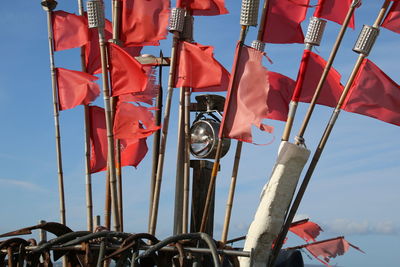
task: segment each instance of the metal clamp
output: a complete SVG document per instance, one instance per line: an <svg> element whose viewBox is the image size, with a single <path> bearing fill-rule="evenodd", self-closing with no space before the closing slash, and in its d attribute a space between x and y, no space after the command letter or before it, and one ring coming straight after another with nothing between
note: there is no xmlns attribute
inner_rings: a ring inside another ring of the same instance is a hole
<svg viewBox="0 0 400 267"><path fill-rule="evenodd" d="M171 11L171 15L169 21L169 25L168 27L169 31L173 31L182 32L184 28L185 20L185 10L181 8L172 8Z"/></svg>
<svg viewBox="0 0 400 267"><path fill-rule="evenodd" d="M361 31L353 49L354 52L368 56L379 34L379 28L376 28L372 26L364 25L362 31Z"/></svg>
<svg viewBox="0 0 400 267"><path fill-rule="evenodd" d="M251 47L258 50L262 52L264 52L265 47L265 43L262 42L258 40L254 40L251 44Z"/></svg>
<svg viewBox="0 0 400 267"><path fill-rule="evenodd" d="M240 24L244 26L256 26L258 21L259 0L242 0L241 12L240 19Z"/></svg>
<svg viewBox="0 0 400 267"><path fill-rule="evenodd" d="M88 28L104 28L105 26L104 5L102 0L89 0L87 3Z"/></svg>
<svg viewBox="0 0 400 267"><path fill-rule="evenodd" d="M315 46L319 46L321 42L325 28L326 24L326 20L321 19L316 17L311 17L310 20L308 27L307 33L305 38L304 41L305 44L309 44Z"/></svg>

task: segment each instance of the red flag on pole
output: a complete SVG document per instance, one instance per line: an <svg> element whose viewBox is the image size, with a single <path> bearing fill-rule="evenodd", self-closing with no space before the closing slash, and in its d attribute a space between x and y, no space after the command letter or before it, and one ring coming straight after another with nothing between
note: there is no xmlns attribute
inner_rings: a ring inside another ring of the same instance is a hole
<svg viewBox="0 0 400 267"><path fill-rule="evenodd" d="M243 46L241 54L239 59L237 69L237 76L233 85L228 88L232 88L227 95L222 122L223 127L221 126L219 135L222 137L232 138L246 142L252 142L251 126L253 125L264 131L272 132L272 127L262 124L262 120L267 117L268 113L267 102L269 89L268 72L261 62L263 57L263 53L250 47ZM238 50L239 46L237 46L235 58L238 56Z"/></svg>
<svg viewBox="0 0 400 267"><path fill-rule="evenodd" d="M170 1L166 0L122 0L121 40L124 42L125 46L157 45L159 45L159 40L166 39L169 16Z"/></svg>
<svg viewBox="0 0 400 267"><path fill-rule="evenodd" d="M109 45L109 49L110 67L112 91L112 96L117 96L130 93L137 92L141 92L145 90L148 82L148 77L145 71L142 66L137 60L132 57L125 51L117 45L110 43Z"/></svg>
<svg viewBox="0 0 400 267"><path fill-rule="evenodd" d="M205 46L200 44L184 42L181 42L179 49L179 61L176 79L176 87L192 87L194 92L226 91L229 84L229 73L214 57L213 50L215 49L211 46Z"/></svg>
<svg viewBox="0 0 400 267"><path fill-rule="evenodd" d="M342 25L346 17L348 11L353 1L354 0L339 0L341 1L333 0L319 0L318 4L315 11L314 16L320 18L326 19L337 23L341 25ZM353 28L354 30L355 26L354 19L354 13L349 22L349 27Z"/></svg>
<svg viewBox="0 0 400 267"><path fill-rule="evenodd" d="M359 72L355 79L342 108L347 111L364 115L375 118L379 120L400 126L400 86L395 82L370 60L365 59L362 64Z"/></svg>
<svg viewBox="0 0 400 267"><path fill-rule="evenodd" d="M298 77L303 77L303 79L298 78L292 100L300 102L310 103L327 62L318 55L306 49L304 53L299 72ZM341 76L334 68L331 68L320 93L317 103L318 104L335 107L343 90L343 86L340 82Z"/></svg>
<svg viewBox="0 0 400 267"><path fill-rule="evenodd" d="M91 152L91 173L103 171L107 169L107 155L108 149L105 117L105 113L104 109L96 106L90 106L89 109L91 127L90 128ZM137 167L145 156L148 150L145 137L141 139L124 139L120 140L121 146L121 166L132 166Z"/></svg>
<svg viewBox="0 0 400 267"><path fill-rule="evenodd" d="M54 50L57 51L79 47L85 45L89 40L89 36L87 20L82 16L80 16L63 11L59 10L60 11L54 11L53 14L52 20L54 36Z"/></svg>
<svg viewBox="0 0 400 267"><path fill-rule="evenodd" d="M266 43L304 43L304 35L300 24L306 17L309 0L281 1L283 0L269 0L266 18L265 16L266 21L263 34L262 41Z"/></svg>
<svg viewBox="0 0 400 267"><path fill-rule="evenodd" d="M59 109L64 110L73 108L78 105L84 104L86 105L93 101L98 97L100 93L100 89L98 85L94 81L98 80L98 78L89 74L83 72L65 69L63 68L56 68L57 74L57 80L59 103Z"/></svg>
<svg viewBox="0 0 400 267"><path fill-rule="evenodd" d="M383 23L382 22L382 27L397 33L400 33L400 1L397 1L393 3Z"/></svg>
<svg viewBox="0 0 400 267"><path fill-rule="evenodd" d="M309 240L315 241L315 238L319 235L322 230L319 225L313 222L308 221L308 219L304 220L297 223L296 222L292 223L289 229L289 231L290 231L303 239L307 242L311 241Z"/></svg>
<svg viewBox="0 0 400 267"><path fill-rule="evenodd" d="M224 0L177 0L177 7L182 8L187 8L192 11L193 16L194 15L201 16L210 16L227 14L230 12L226 9L225 5Z"/></svg>
<svg viewBox="0 0 400 267"><path fill-rule="evenodd" d="M114 123L114 134L115 138L120 139L138 139L150 136L153 132L157 131L161 127L156 125L152 112L148 108L141 106L137 106L130 103L120 102L117 107Z"/></svg>

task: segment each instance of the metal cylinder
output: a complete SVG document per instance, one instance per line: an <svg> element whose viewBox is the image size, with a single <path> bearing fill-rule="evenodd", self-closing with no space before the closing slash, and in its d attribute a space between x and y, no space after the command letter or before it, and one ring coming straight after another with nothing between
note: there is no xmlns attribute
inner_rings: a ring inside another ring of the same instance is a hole
<svg viewBox="0 0 400 267"><path fill-rule="evenodd" d="M104 6L102 0L89 0L87 3L88 28L104 28L105 26Z"/></svg>
<svg viewBox="0 0 400 267"><path fill-rule="evenodd" d="M362 31L361 31L353 49L354 52L368 56L379 34L379 28L376 28L372 26L364 25Z"/></svg>
<svg viewBox="0 0 400 267"><path fill-rule="evenodd" d="M192 15L186 14L186 15L184 18L184 25L182 35L181 33L181 38L189 42L193 41L193 24L194 19Z"/></svg>
<svg viewBox="0 0 400 267"><path fill-rule="evenodd" d="M172 8L171 11L170 19L169 20L169 25L168 27L169 31L173 31L182 32L184 28L185 22L185 10L181 8Z"/></svg>
<svg viewBox="0 0 400 267"><path fill-rule="evenodd" d="M264 52L265 47L265 43L262 42L258 40L254 40L251 44L251 47L258 50L262 52Z"/></svg>
<svg viewBox="0 0 400 267"><path fill-rule="evenodd" d="M256 26L258 21L259 0L242 0L241 14L240 17L240 24L244 26Z"/></svg>
<svg viewBox="0 0 400 267"><path fill-rule="evenodd" d="M307 33L305 38L304 41L305 44L311 44L309 45L319 46L321 42L325 28L326 24L326 20L321 19L316 17L311 17L310 20L308 27Z"/></svg>

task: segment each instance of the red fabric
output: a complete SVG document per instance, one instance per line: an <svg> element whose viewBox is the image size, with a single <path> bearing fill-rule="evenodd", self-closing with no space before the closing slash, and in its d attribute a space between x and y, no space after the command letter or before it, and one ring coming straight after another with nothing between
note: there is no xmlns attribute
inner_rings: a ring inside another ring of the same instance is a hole
<svg viewBox="0 0 400 267"><path fill-rule="evenodd" d="M318 5L316 8L314 15L316 17L326 19L337 23L341 25L343 25L343 23L350 7L352 2L352 0L339 0L341 1L333 0L319 0ZM354 19L354 13L349 22L349 27L353 28L354 30L355 26Z"/></svg>
<svg viewBox="0 0 400 267"><path fill-rule="evenodd" d="M159 45L159 40L166 39L169 16L170 1L166 0L122 0L121 38L125 45L125 46L146 45Z"/></svg>
<svg viewBox="0 0 400 267"><path fill-rule="evenodd" d="M87 21L84 17L69 13L59 10L52 13L53 15L52 20L54 36L54 50L57 51L79 47L85 45L89 40L88 26Z"/></svg>
<svg viewBox="0 0 400 267"><path fill-rule="evenodd" d="M152 113L148 108L131 104L131 103L122 102L118 104L115 117L114 126L114 132L115 138L122 139L138 139L146 137L161 128L155 124L154 117Z"/></svg>
<svg viewBox="0 0 400 267"><path fill-rule="evenodd" d="M268 7L262 41L266 43L304 43L304 35L300 24L306 17L309 0L294 0L290 1L274 0L269 0Z"/></svg>
<svg viewBox="0 0 400 267"><path fill-rule="evenodd" d="M199 44L193 44L186 42L181 42L178 53L179 53L179 63L176 78L176 87L192 87L194 92L226 91L229 84L229 73L214 57L213 52L214 48L211 46L206 46Z"/></svg>
<svg viewBox="0 0 400 267"><path fill-rule="evenodd" d="M98 78L89 74L83 72L65 69L61 68L57 68L57 81L59 101L59 109L64 110L73 108L78 105L84 104L86 105L93 101L98 97L100 93L100 89L98 85L94 81L98 80Z"/></svg>
<svg viewBox="0 0 400 267"><path fill-rule="evenodd" d="M112 91L112 96L117 96L130 93L137 92L143 92L146 88L148 81L148 77L145 71L140 63L121 48L114 44L110 43L109 46L110 70L111 81Z"/></svg>
<svg viewBox="0 0 400 267"><path fill-rule="evenodd" d="M85 47L85 52L86 72L93 74L97 74L101 73L101 58L100 54L99 41L98 32L96 28L90 28L89 33L90 40ZM139 56L141 51L142 47L136 46L134 47L123 47L124 50L134 57ZM106 19L105 26L105 39L107 40L112 39L112 23Z"/></svg>
<svg viewBox="0 0 400 267"><path fill-rule="evenodd" d="M262 66L261 62L263 57L263 53L250 47L244 46L241 53L238 63L235 82L230 86L225 103L222 125L219 132L220 137L225 137L232 138L247 142L252 142L251 126L253 125L265 131L271 132L272 128L261 123L263 119L267 117L268 112L267 101L269 89L268 72L266 68ZM235 59L238 57L238 44L236 51Z"/></svg>
<svg viewBox="0 0 400 267"><path fill-rule="evenodd" d="M327 266L330 264L327 264L331 258L342 255L347 252L350 246L362 252L362 250L355 246L351 244L342 237L339 237L334 239L323 241L318 242L310 244L304 246L314 257ZM323 257L323 260L320 258L319 257Z"/></svg>
<svg viewBox="0 0 400 267"><path fill-rule="evenodd" d="M322 230L319 225L313 222L311 222L307 220L303 223L296 224L290 227L289 230L303 239L307 242L312 241L310 240L315 241L315 238L319 235Z"/></svg>
<svg viewBox="0 0 400 267"><path fill-rule="evenodd" d="M294 93L292 99L295 101L309 103L313 97L314 93L324 69L326 62L323 58L316 54L308 50L304 50L305 57L308 57L308 62L306 67L304 67L304 60L300 67L300 71L298 77L304 76L302 84L298 83L295 86L299 86L300 92L300 99L296 98L296 96ZM325 106L335 107L338 101L343 90L343 86L340 82L341 76L334 68L331 68L328 75L322 88L318 99L316 104L327 105Z"/></svg>
<svg viewBox="0 0 400 267"><path fill-rule="evenodd" d="M193 15L204 16L210 16L227 14L230 12L226 9L225 5L224 0L178 0L177 3L177 7L183 8L187 8L191 10Z"/></svg>
<svg viewBox="0 0 400 267"><path fill-rule="evenodd" d="M396 125L400 125L400 86L395 82L380 69L372 61L365 59L357 76L356 77L342 108L347 111L364 115L378 119Z"/></svg>
<svg viewBox="0 0 400 267"><path fill-rule="evenodd" d="M91 128L90 126L91 154L91 168L90 172L93 173L106 170L107 168L107 155L108 151L106 126L104 109L96 106L89 106ZM120 145L121 157L121 166L132 166L137 167L145 156L148 150L145 137L142 139L126 139L120 140L121 146Z"/></svg>
<svg viewBox="0 0 400 267"><path fill-rule="evenodd" d="M269 82L270 86L267 99L268 113L267 118L275 120L286 121L287 119L289 108L289 104L295 84L296 82L290 78L281 74L274 72L268 72Z"/></svg>
<svg viewBox="0 0 400 267"><path fill-rule="evenodd" d="M400 33L400 1L395 1L392 5L388 13L385 18L384 22L382 23L382 27L397 33Z"/></svg>

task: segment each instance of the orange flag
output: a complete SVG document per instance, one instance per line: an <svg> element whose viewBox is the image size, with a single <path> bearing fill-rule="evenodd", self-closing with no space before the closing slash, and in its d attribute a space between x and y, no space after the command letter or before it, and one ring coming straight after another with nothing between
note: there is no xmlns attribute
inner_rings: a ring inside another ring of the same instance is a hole
<svg viewBox="0 0 400 267"><path fill-rule="evenodd" d="M310 240L315 241L315 238L319 235L322 230L319 225L306 219L298 222L293 222L290 227L289 230L290 231L303 239L307 242L312 241Z"/></svg>
<svg viewBox="0 0 400 267"><path fill-rule="evenodd" d="M178 0L177 3L177 7L183 8L187 8L192 11L193 16L194 15L203 16L210 16L227 14L229 13L225 6L224 0Z"/></svg>

